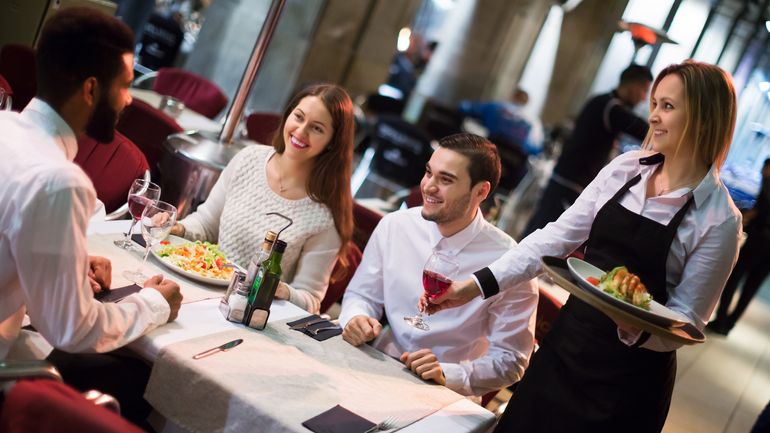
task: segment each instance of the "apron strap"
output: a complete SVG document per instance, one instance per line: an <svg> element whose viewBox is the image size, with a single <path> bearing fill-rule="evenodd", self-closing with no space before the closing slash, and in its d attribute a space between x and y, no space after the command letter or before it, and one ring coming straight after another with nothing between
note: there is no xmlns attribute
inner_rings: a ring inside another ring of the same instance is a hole
<svg viewBox="0 0 770 433"><path fill-rule="evenodd" d="M637 174L634 178L630 179L623 187L619 189L616 193L608 202L615 202L619 200L630 188L639 182L641 178L641 174Z"/></svg>

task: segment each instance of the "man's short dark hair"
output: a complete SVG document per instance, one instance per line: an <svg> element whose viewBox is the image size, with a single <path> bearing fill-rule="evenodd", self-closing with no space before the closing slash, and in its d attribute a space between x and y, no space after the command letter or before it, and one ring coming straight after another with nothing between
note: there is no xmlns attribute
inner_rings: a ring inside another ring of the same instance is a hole
<svg viewBox="0 0 770 433"><path fill-rule="evenodd" d="M639 83L651 83L653 80L653 76L651 71L648 67L636 64L631 64L621 73L620 80L620 84Z"/></svg>
<svg viewBox="0 0 770 433"><path fill-rule="evenodd" d="M88 77L96 77L100 85L107 86L117 77L124 67L122 55L133 52L133 34L129 27L117 19L92 8L74 7L61 10L50 18L44 27L38 42L36 58L38 95L56 108L72 96Z"/></svg>
<svg viewBox="0 0 770 433"><path fill-rule="evenodd" d="M458 133L442 138L439 142L439 146L459 153L469 159L469 173L471 181L471 188L481 181L487 181L491 183L490 195L495 189L499 182L501 174L501 165L499 153L497 147L488 140L478 135L467 133Z"/></svg>

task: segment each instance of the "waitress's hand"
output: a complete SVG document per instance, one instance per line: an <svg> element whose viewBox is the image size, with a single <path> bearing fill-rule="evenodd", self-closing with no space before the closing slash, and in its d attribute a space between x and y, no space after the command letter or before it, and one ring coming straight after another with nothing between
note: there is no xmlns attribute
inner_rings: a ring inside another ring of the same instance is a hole
<svg viewBox="0 0 770 433"><path fill-rule="evenodd" d="M435 313L444 309L452 308L462 306L481 294L481 291L472 278L464 281L454 281L443 295L431 298L424 292L419 301L418 306L419 310L430 315Z"/></svg>

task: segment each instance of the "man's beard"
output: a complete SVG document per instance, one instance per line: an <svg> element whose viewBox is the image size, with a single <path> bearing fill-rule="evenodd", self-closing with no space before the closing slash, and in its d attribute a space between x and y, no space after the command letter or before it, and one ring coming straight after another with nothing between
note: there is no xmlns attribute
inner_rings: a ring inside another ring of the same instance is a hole
<svg viewBox="0 0 770 433"><path fill-rule="evenodd" d="M113 141L114 137L115 128L119 114L110 106L108 98L105 94L98 101L91 119L86 127L86 134L95 140L100 143L109 143Z"/></svg>

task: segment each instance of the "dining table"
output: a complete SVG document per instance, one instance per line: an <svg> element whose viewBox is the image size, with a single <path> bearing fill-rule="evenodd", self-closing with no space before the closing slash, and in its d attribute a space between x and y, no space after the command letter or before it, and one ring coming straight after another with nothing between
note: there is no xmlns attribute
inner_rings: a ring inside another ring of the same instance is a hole
<svg viewBox="0 0 770 433"><path fill-rule="evenodd" d="M199 131L215 133L219 133L222 128L222 124L199 113L188 107L184 107L179 114L164 110L164 112L174 118L177 123L186 131ZM132 97L142 100L152 106L163 110L160 103L165 96L153 90L130 87L129 92Z"/></svg>
<svg viewBox="0 0 770 433"><path fill-rule="evenodd" d="M494 415L476 403L445 387L419 378L401 363L368 345L354 347L338 336L319 341L300 331L291 329L287 324L310 314L287 301L274 300L267 325L262 331L227 321L218 307L226 287L207 284L183 275L151 254L143 268L146 275L161 274L179 283L184 298L177 319L155 329L131 343L128 348L154 366L144 397L155 408L155 428L164 432L310 432L302 423L333 409L377 423L391 417L397 418L395 429L388 431L457 433L486 432L495 423ZM143 247L124 251L113 244L128 228L130 221L91 222L88 234L88 254L106 256L112 263L114 288L130 284L121 274L126 270L134 270L142 265ZM194 355L239 339L243 342L231 349L198 359Z"/></svg>

